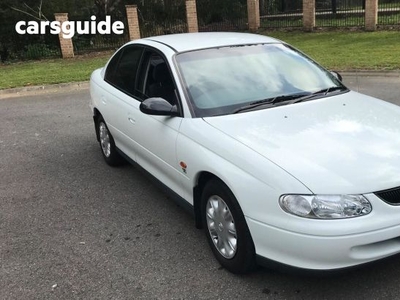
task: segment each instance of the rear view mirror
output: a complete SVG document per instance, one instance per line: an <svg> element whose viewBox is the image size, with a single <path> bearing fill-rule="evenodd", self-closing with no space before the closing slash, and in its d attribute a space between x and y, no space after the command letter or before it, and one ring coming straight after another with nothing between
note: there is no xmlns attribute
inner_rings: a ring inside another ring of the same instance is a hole
<svg viewBox="0 0 400 300"><path fill-rule="evenodd" d="M179 113L176 105L171 105L169 102L162 98L155 97L153 98L149 98L143 101L140 105L140 111L144 113L149 115L170 116L179 116Z"/></svg>

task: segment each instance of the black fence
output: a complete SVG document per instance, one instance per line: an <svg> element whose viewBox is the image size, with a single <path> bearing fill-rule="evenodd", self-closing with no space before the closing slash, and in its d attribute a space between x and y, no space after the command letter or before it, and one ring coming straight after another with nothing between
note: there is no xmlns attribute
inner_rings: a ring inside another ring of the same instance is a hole
<svg viewBox="0 0 400 300"><path fill-rule="evenodd" d="M361 27L365 25L365 0L316 0L316 27Z"/></svg>
<svg viewBox="0 0 400 300"><path fill-rule="evenodd" d="M168 34L181 33L187 32L186 11L185 0L172 1L165 0L163 1L155 2L150 5L142 0L138 6L138 16L141 36L145 37Z"/></svg>
<svg viewBox="0 0 400 300"><path fill-rule="evenodd" d="M0 58L2 62L13 60L28 60L44 58L60 57L61 55L60 46L58 36L52 35L48 32L43 35L31 35L27 34L21 35L17 33L15 27L17 23L3 23L0 27Z"/></svg>
<svg viewBox="0 0 400 300"><path fill-rule="evenodd" d="M395 25L400 26L400 0L380 0L378 6L378 25Z"/></svg>
<svg viewBox="0 0 400 300"><path fill-rule="evenodd" d="M316 0L316 27L365 27L365 0ZM262 28L280 28L303 27L303 0L260 0L260 21ZM379 0L378 11L378 25L390 25L400 26L400 0Z"/></svg>
<svg viewBox="0 0 400 300"><path fill-rule="evenodd" d="M199 29L200 32L221 31L243 31L248 29L247 10L247 0L197 0L197 9Z"/></svg>
<svg viewBox="0 0 400 300"><path fill-rule="evenodd" d="M129 41L129 36L125 34L123 35L117 35L113 34L107 35L102 35L96 34L98 35L78 35L73 38L74 53L78 55L95 51L112 50L116 50L124 44Z"/></svg>
<svg viewBox="0 0 400 300"><path fill-rule="evenodd" d="M269 28L292 27L303 27L303 0L260 0L260 26L263 28Z"/></svg>
<svg viewBox="0 0 400 300"><path fill-rule="evenodd" d="M17 60L25 60L61 57L58 35L51 35L48 29L44 35L19 35L15 29L16 23L6 21L0 27L0 61ZM165 0L161 1L151 0L147 1L139 1L138 10L139 24L142 37L187 32L186 9L185 0ZM247 5L247 0L197 0L197 7L199 31L244 31L248 30ZM316 27L358 27L362 28L365 24L365 0L316 0ZM260 24L262 28L290 28L303 26L303 0L260 0ZM112 17L112 21L122 21L125 25L125 31L123 35L75 35L72 40L75 54L81 54L94 51L113 50L118 48L129 40L128 33L128 26L126 18L125 7L121 6ZM379 0L378 11L378 25L385 26L396 26L400 28L400 0ZM90 8L74 13L70 13L68 18L72 21L88 21L96 11ZM96 14L99 22L100 15Z"/></svg>
<svg viewBox="0 0 400 300"><path fill-rule="evenodd" d="M118 18L114 18L111 20L111 24L117 21L122 21L124 24L124 34L118 35L113 33L109 34L82 34L84 35L75 34L72 40L74 49L74 53L77 55L83 54L91 52L107 50L116 50L124 44L129 41L128 25L126 17L122 17ZM73 17L73 16L69 19L72 21L85 21L90 20L90 17L86 17L86 19L82 17Z"/></svg>
<svg viewBox="0 0 400 300"><path fill-rule="evenodd" d="M9 23L0 25L0 58L2 62L17 60L31 60L47 58L54 58L61 57L61 52L59 40L59 36L52 34L47 29L46 34L31 35L27 34L21 35L16 32L15 27L16 23ZM121 46L129 40L128 30L125 24L125 32L121 35L112 34L108 35L92 34L79 35L75 33L72 39L74 49L74 53L78 55L90 52L108 50L115 50Z"/></svg>

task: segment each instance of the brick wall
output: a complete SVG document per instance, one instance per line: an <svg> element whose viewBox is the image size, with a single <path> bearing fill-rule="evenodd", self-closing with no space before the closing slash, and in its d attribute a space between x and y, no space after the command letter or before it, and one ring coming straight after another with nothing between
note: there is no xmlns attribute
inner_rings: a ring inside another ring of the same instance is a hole
<svg viewBox="0 0 400 300"><path fill-rule="evenodd" d="M64 33L60 32L59 37L60 44L62 56L64 58L73 58L74 56L74 50L73 46L72 39L67 39L63 38L63 34ZM68 14L66 13L56 13L55 16L55 20L60 22L62 26L62 23L68 21Z"/></svg>
<svg viewBox="0 0 400 300"><path fill-rule="evenodd" d="M376 30L376 26L378 19L378 0L366 0L365 11L365 29L369 31L373 31Z"/></svg>
<svg viewBox="0 0 400 300"><path fill-rule="evenodd" d="M190 33L194 32L198 32L198 21L197 17L196 0L186 0L186 12L188 28L188 32Z"/></svg>
<svg viewBox="0 0 400 300"><path fill-rule="evenodd" d="M137 6L135 5L126 5L126 11L128 23L129 36L130 40L134 40L142 38L141 37L139 25L138 15Z"/></svg>
<svg viewBox="0 0 400 300"><path fill-rule="evenodd" d="M259 0L247 0L248 16L248 26L250 31L254 31L253 32L258 30L260 26L260 17Z"/></svg>
<svg viewBox="0 0 400 300"><path fill-rule="evenodd" d="M303 0L303 26L305 30L311 31L314 29L315 25L315 0Z"/></svg>

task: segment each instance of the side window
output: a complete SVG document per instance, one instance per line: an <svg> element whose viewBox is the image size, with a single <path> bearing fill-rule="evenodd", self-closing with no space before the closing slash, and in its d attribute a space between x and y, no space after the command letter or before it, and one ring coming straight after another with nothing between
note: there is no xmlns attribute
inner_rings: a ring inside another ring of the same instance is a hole
<svg viewBox="0 0 400 300"><path fill-rule="evenodd" d="M105 75L105 80L110 83L113 84L114 84L115 80L115 72L123 50L120 50L115 54L109 63L106 70Z"/></svg>
<svg viewBox="0 0 400 300"><path fill-rule="evenodd" d="M160 97L168 101L173 105L177 104L177 100L174 82L166 61L158 54L151 51L146 51L143 66L141 77L141 81L139 83L139 89L142 94L143 99L154 97Z"/></svg>
<svg viewBox="0 0 400 300"><path fill-rule="evenodd" d="M143 47L133 46L128 46L120 51L121 53L120 55L116 55L109 64L106 71L105 80L119 89L129 94L134 95L135 91L137 70L142 56L143 51Z"/></svg>

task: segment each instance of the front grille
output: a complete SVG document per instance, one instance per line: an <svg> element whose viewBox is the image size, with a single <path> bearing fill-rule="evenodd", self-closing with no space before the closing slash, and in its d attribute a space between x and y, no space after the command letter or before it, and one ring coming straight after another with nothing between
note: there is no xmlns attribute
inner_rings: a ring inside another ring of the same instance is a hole
<svg viewBox="0 0 400 300"><path fill-rule="evenodd" d="M374 194L386 202L393 205L399 205L400 203L400 187L395 187L397 188L394 188L382 191L376 192Z"/></svg>

